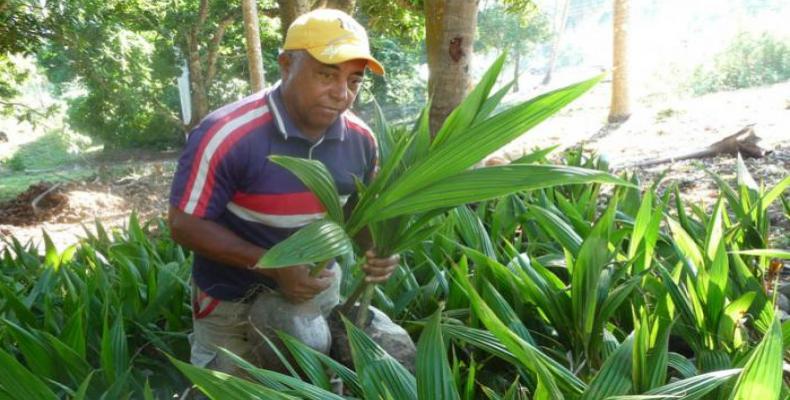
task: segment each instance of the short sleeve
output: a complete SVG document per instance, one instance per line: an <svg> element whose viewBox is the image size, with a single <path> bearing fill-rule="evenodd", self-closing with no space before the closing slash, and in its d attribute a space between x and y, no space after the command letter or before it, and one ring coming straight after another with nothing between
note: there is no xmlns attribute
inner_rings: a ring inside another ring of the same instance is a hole
<svg viewBox="0 0 790 400"><path fill-rule="evenodd" d="M207 219L216 219L224 212L228 203L235 192L236 180L233 173L233 158L230 153L232 144L227 143L211 129L211 125L205 121L190 134L185 148L180 158L172 183L170 197L170 205L188 214Z"/></svg>

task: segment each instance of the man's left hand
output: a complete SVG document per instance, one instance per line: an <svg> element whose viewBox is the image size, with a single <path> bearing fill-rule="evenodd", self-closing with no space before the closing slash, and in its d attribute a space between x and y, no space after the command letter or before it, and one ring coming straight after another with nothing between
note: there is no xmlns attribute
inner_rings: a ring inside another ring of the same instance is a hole
<svg viewBox="0 0 790 400"><path fill-rule="evenodd" d="M374 250L368 250L365 255L366 257L366 261L362 268L366 275L365 281L371 283L379 283L387 281L399 264L400 256L396 254L387 258L378 258L378 257Z"/></svg>

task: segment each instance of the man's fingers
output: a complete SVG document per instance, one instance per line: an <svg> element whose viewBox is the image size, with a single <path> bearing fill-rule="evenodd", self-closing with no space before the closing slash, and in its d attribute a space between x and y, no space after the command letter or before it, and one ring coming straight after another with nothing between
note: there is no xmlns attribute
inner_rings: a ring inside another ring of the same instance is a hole
<svg viewBox="0 0 790 400"><path fill-rule="evenodd" d="M387 275L391 274L397 267L397 265L390 265L382 267L378 267L369 265L363 265L363 271L368 275L378 276Z"/></svg>
<svg viewBox="0 0 790 400"><path fill-rule="evenodd" d="M385 282L389 279L390 275L391 274L387 274L387 275L378 276L368 275L365 277L365 281L369 283L380 283Z"/></svg>
<svg viewBox="0 0 790 400"><path fill-rule="evenodd" d="M330 278L334 277L335 273L334 271L328 269L324 269L318 274L317 278Z"/></svg>
<svg viewBox="0 0 790 400"><path fill-rule="evenodd" d="M383 282L389 279L389 278L397 267L397 265L393 265L385 268L370 268L364 269L366 274L366 282L374 283L378 283Z"/></svg>
<svg viewBox="0 0 790 400"><path fill-rule="evenodd" d="M367 263L371 265L380 266L386 266L400 263L400 256L397 254L384 258L379 258L376 253L372 250L368 250L366 253Z"/></svg>

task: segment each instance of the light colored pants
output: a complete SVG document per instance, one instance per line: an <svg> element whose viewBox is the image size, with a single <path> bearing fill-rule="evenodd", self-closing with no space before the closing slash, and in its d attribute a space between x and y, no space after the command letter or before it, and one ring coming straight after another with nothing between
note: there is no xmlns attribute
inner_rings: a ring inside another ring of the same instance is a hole
<svg viewBox="0 0 790 400"><path fill-rule="evenodd" d="M192 281L193 331L189 336L191 347L191 355L190 362L194 365L228 373L232 375L241 376L241 369L228 357L217 349L222 347L243 358L250 360L249 355L255 343L250 342L247 337L249 329L248 316L252 303L241 302L223 301L213 298L198 288ZM342 277L341 269L336 263L333 269L335 273L335 279L331 286L309 301L315 303L326 317L339 302L339 290Z"/></svg>

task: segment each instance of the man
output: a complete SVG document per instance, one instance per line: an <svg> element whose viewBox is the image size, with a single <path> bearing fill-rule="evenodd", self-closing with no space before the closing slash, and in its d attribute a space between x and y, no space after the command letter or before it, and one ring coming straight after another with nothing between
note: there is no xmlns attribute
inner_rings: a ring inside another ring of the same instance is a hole
<svg viewBox="0 0 790 400"><path fill-rule="evenodd" d="M366 31L347 14L336 10L321 9L301 16L289 27L279 60L281 83L273 88L220 108L209 115L191 133L175 174L171 191L170 224L174 239L194 251L192 363L228 372L236 371L231 361L217 354L217 345L243 356L253 347L247 341L247 316L251 302L257 293L268 288L277 290L290 302L322 301L321 309L332 308L338 301L339 267L328 268L316 277L310 277L305 265L276 269L255 269L255 265L266 250L303 226L323 215L324 210L317 198L291 173L268 160L268 155L277 154L321 160L333 176L344 201L355 192L354 178L368 181L374 172L376 161L376 144L369 129L349 111L360 88L366 67L383 76L384 68L370 55ZM363 268L370 282L384 282L397 267L398 257L378 258L371 249Z"/></svg>

